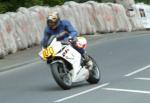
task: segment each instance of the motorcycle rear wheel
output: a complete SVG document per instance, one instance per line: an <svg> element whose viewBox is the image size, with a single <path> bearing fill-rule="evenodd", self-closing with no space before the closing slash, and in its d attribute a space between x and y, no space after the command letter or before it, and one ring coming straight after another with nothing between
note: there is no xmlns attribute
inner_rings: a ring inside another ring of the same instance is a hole
<svg viewBox="0 0 150 103"><path fill-rule="evenodd" d="M91 59L93 63L93 67L92 70L89 70L89 78L86 80L91 84L95 84L99 82L101 78L101 75L100 70L96 62L92 57L88 55L90 59Z"/></svg>

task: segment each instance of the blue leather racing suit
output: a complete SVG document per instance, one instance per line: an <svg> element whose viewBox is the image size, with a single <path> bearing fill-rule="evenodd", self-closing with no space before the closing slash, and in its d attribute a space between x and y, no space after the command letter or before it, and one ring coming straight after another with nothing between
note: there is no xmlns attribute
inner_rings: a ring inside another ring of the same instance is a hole
<svg viewBox="0 0 150 103"><path fill-rule="evenodd" d="M74 28L69 21L65 20L60 20L59 19L58 24L56 29L52 29L47 26L46 26L44 31L44 35L41 45L42 43L42 45L45 49L48 45L49 37L50 39L51 35L58 35L63 32L66 31L68 32L64 35L59 37L57 40L62 41L66 41L70 38L74 38L77 37L77 33L78 34L76 30ZM77 51L81 53L81 55L84 54L84 49L80 48L75 48Z"/></svg>
<svg viewBox="0 0 150 103"><path fill-rule="evenodd" d="M48 45L48 41L52 34L53 35L58 35L62 32L67 31L67 34L64 35L58 38L59 41L63 41L61 40L66 41L69 39L67 38L75 38L77 36L77 32L73 27L69 21L65 20L59 20L57 26L57 28L56 29L52 29L47 26L45 27L43 40L42 41L42 45L45 49Z"/></svg>

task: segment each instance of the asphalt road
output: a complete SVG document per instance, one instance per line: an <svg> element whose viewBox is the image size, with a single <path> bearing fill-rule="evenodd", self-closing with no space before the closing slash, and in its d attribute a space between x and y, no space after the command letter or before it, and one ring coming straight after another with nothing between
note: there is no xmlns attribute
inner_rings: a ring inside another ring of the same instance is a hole
<svg viewBox="0 0 150 103"><path fill-rule="evenodd" d="M74 85L71 90L62 90L55 82L50 72L50 67L39 59L33 60L33 61L24 65L15 66L8 71L0 72L0 103L149 103L150 101L150 59L150 37L149 33L145 34L137 35L130 35L126 33L122 36L117 36L112 38L108 37L101 39L97 37L93 41L93 39L89 40L89 45L87 50L89 54L91 54L95 59L100 67L102 76L101 80L98 84L94 85L90 85L86 82L75 84Z"/></svg>

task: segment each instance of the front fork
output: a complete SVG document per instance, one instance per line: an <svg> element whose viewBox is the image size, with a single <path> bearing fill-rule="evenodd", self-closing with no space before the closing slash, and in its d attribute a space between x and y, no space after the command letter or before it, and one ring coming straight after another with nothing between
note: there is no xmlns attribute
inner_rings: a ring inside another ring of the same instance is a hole
<svg viewBox="0 0 150 103"><path fill-rule="evenodd" d="M55 63L61 63L63 67L64 71L65 75L66 73L67 75L69 70L67 68L65 63L61 60L56 60L54 61L53 61L49 64L51 65Z"/></svg>

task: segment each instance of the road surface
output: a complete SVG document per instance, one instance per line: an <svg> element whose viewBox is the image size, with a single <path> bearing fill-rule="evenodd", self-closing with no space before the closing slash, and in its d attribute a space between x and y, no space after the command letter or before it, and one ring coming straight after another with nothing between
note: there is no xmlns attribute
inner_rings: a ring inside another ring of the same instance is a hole
<svg viewBox="0 0 150 103"><path fill-rule="evenodd" d="M123 36L110 37L106 37L102 39L98 38L89 40L89 45L87 50L89 54L91 54L95 59L100 67L102 76L101 80L98 84L94 85L90 85L86 82L74 84L71 90L63 90L57 85L52 76L48 65L36 57L36 56L32 58L32 62L27 63L24 65L13 66L11 70L10 66L8 71L0 72L0 103L149 103L150 101L150 59L150 37L149 33L145 33L136 35L130 35L125 32ZM6 59L10 59L7 56Z"/></svg>

